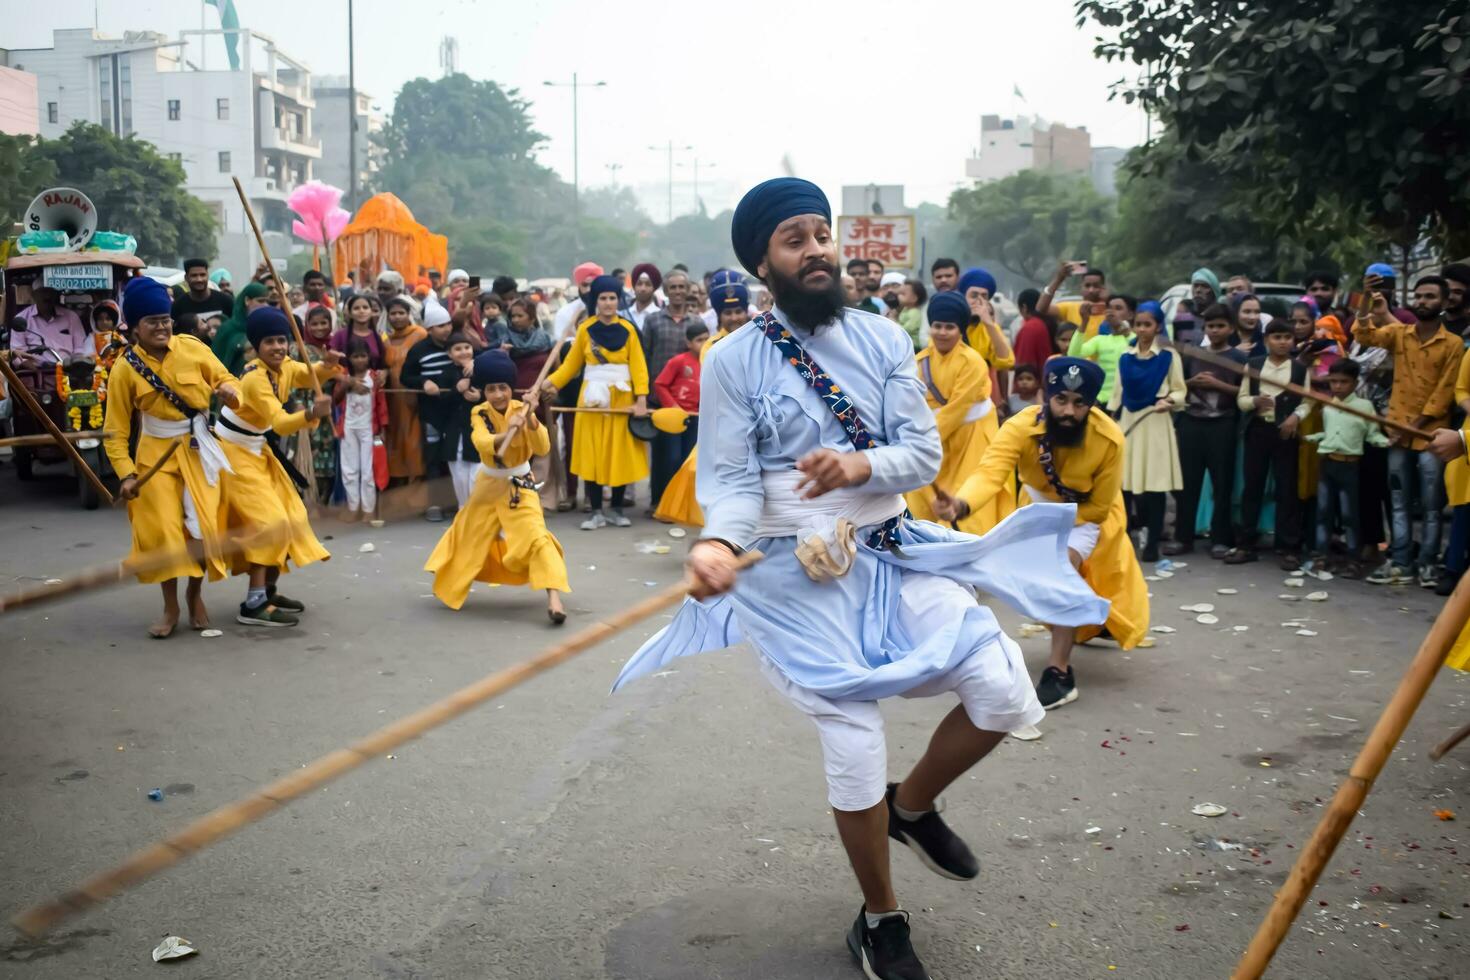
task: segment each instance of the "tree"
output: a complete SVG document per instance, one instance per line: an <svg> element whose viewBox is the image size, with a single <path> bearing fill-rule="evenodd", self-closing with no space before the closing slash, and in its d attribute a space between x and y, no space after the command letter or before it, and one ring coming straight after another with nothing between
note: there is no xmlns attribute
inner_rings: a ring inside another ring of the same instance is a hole
<svg viewBox="0 0 1470 980"><path fill-rule="evenodd" d="M82 190L96 205L100 228L133 235L138 243L137 255L146 261L159 264L176 263L187 257L213 258L215 251L215 219L206 205L184 189L185 175L181 165L159 154L152 144L134 137L119 138L101 126L79 121L58 139L37 141L33 152L53 167L57 183Z"/></svg>
<svg viewBox="0 0 1470 980"><path fill-rule="evenodd" d="M1004 178L953 192L949 201L949 214L959 227L959 241L972 252L992 259L1032 283L1046 280L1061 255L1090 255L1105 236L1113 219L1114 203L1097 192L1085 177L1024 170Z"/></svg>
<svg viewBox="0 0 1470 980"><path fill-rule="evenodd" d="M1158 116L1179 150L1144 154L1140 173L1198 161L1251 189L1258 214L1285 235L1330 211L1360 220L1380 239L1409 248L1423 237L1454 255L1470 251L1470 17L1460 0L1404 0L1390 5L1341 0L1077 0L1078 26L1091 20L1109 32L1094 48L1098 57L1142 66L1138 81L1118 84L1117 93Z"/></svg>
<svg viewBox="0 0 1470 980"><path fill-rule="evenodd" d="M0 224L7 228L13 224L24 220L27 205L40 191L57 185L55 165L37 153L35 147L36 139L32 137L0 134Z"/></svg>

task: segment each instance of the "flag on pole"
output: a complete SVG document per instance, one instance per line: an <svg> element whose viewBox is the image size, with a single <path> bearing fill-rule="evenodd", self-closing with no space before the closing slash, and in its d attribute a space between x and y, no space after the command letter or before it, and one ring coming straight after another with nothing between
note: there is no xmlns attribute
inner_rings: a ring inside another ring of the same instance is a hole
<svg viewBox="0 0 1470 980"><path fill-rule="evenodd" d="M232 70L240 70L240 56L238 46L239 35L230 29L239 27L237 12L233 0L203 0L205 6L213 6L219 11L221 26L228 32L224 34L224 41L230 64Z"/></svg>
<svg viewBox="0 0 1470 980"><path fill-rule="evenodd" d="M1027 101L1024 95L1017 84L1013 84L1013 92L1015 96L1023 102Z"/></svg>

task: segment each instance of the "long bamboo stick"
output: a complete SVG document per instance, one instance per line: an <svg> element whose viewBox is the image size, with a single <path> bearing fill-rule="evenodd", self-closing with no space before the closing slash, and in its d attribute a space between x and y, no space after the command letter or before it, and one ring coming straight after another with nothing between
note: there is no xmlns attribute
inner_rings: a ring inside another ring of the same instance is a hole
<svg viewBox="0 0 1470 980"><path fill-rule="evenodd" d="M477 706L549 670L652 615L682 600L693 585L687 578L623 610L604 622L595 623L532 657L495 672L339 750L330 753L236 801L212 811L159 842L136 852L116 867L92 876L73 890L18 914L12 921L24 933L37 937L61 922L158 873L223 838L275 812L293 800L469 711ZM738 569L748 568L763 556L758 552L747 552L739 558Z"/></svg>
<svg viewBox="0 0 1470 980"><path fill-rule="evenodd" d="M170 442L169 446L157 460L137 477L134 489L136 494L167 462L180 448L184 440L179 437Z"/></svg>
<svg viewBox="0 0 1470 980"><path fill-rule="evenodd" d="M1470 723L1468 723L1432 749L1429 754L1431 760L1437 761L1470 735Z"/></svg>
<svg viewBox="0 0 1470 980"><path fill-rule="evenodd" d="M4 377L11 393L21 401L75 465L82 477L92 484L101 499L110 505L114 502L113 496L98 476L85 461L77 450L45 412L15 373L7 357L0 357L0 372Z"/></svg>
<svg viewBox="0 0 1470 980"><path fill-rule="evenodd" d="M1232 974L1232 980L1257 980L1261 977L1396 746L1470 616L1470 575L1462 579L1440 612L1352 766L1314 832Z"/></svg>
<svg viewBox="0 0 1470 980"><path fill-rule="evenodd" d="M50 445L54 443L54 438L48 434L33 434L29 435L0 438L0 448ZM83 431L62 431L63 438L72 441L88 439L100 439L104 438L103 430L87 430Z"/></svg>
<svg viewBox="0 0 1470 980"><path fill-rule="evenodd" d="M231 177L243 208L248 219L265 263L275 283L281 308L287 318L301 362L307 366L315 396L320 397L323 393L320 382L308 358L307 347L288 297L288 291L271 258L266 244L241 181L238 177Z"/></svg>

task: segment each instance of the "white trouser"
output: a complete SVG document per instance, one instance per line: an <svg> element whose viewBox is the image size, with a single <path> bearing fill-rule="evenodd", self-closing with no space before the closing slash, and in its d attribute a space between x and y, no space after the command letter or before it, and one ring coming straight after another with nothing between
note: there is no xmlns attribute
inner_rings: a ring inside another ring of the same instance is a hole
<svg viewBox="0 0 1470 980"><path fill-rule="evenodd" d="M1083 561L1088 559L1098 543L1100 532L1100 524L1085 521L1074 526L1069 533L1067 542L1070 550L1077 552ZM1045 502L1054 502L1034 487L1027 485L1025 488L1034 501Z"/></svg>
<svg viewBox="0 0 1470 980"><path fill-rule="evenodd" d="M340 463L348 510L371 513L375 510L377 490L374 477L373 462L373 432L369 429L344 429L340 445Z"/></svg>
<svg viewBox="0 0 1470 980"><path fill-rule="evenodd" d="M792 683L770 659L760 657L761 668L767 679L816 725L820 737L831 806L836 810L855 811L871 808L884 798L887 781L887 760L883 718L877 700L833 700ZM1037 723L1044 715L1033 688L1019 647L1005 635L971 654L945 673L934 676L902 694L906 697L931 697L948 692L956 692L972 724L985 731L1006 732ZM977 603L973 592L952 580L926 573L904 573L900 589L900 621L905 630L921 636L927 623L960 616Z"/></svg>
<svg viewBox="0 0 1470 980"><path fill-rule="evenodd" d="M460 508L470 502L470 495L475 489L475 477L480 476L480 464L472 460L464 459L450 459L449 464L449 478L454 481L454 499L459 501Z"/></svg>

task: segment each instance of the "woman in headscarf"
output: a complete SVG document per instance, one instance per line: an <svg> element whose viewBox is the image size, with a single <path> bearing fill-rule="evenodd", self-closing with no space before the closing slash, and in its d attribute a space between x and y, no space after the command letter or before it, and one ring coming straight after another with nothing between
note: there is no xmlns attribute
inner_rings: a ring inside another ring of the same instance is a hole
<svg viewBox="0 0 1470 980"><path fill-rule="evenodd" d="M422 483L425 472L422 431L415 394L396 393L388 395L389 425L386 443L390 477L399 483L419 483L419 489L405 496L404 506L418 510L427 507L428 495ZM385 305L390 331L385 352L388 388L403 389L402 372L409 350L428 335L427 330L412 321L412 305L406 296L393 296Z"/></svg>
<svg viewBox="0 0 1470 980"><path fill-rule="evenodd" d="M242 372L246 361L246 353L250 348L246 330L246 323L249 313L258 308L269 305L270 290L263 283L251 282L236 295L231 317L221 324L215 335L211 348L215 356L225 367L230 374L237 376Z"/></svg>
<svg viewBox="0 0 1470 980"><path fill-rule="evenodd" d="M352 296L346 304L346 323L335 331L328 346L345 356L354 341L359 341L369 348L372 368L380 372L385 363L385 343L377 328L378 316L373 304L373 297L369 294L359 293ZM381 375L378 379L381 385L382 379Z"/></svg>

